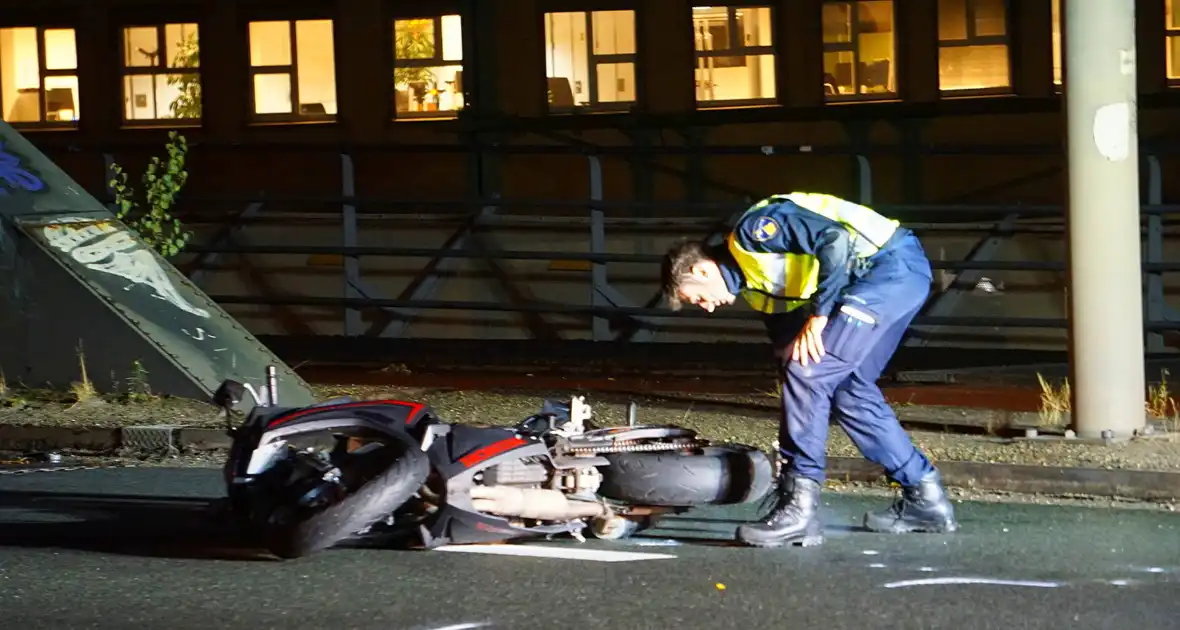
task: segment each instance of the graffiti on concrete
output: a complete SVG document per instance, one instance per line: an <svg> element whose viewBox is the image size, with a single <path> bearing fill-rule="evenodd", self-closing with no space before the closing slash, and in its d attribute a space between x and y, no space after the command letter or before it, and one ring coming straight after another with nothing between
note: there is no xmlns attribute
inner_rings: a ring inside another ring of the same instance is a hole
<svg viewBox="0 0 1180 630"><path fill-rule="evenodd" d="M184 329L181 330L185 335L190 337L197 341L203 341L206 339L216 339L217 337L200 327L197 327L195 332Z"/></svg>
<svg viewBox="0 0 1180 630"><path fill-rule="evenodd" d="M0 196L8 196L11 190L34 192L43 191L46 187L44 181L23 164L21 158L6 147L4 140L0 138Z"/></svg>
<svg viewBox="0 0 1180 630"><path fill-rule="evenodd" d="M184 311L202 318L209 318L209 312L191 304L181 295L153 253L137 241L127 230L115 226L109 221L95 221L73 217L60 219L56 224L43 227L43 234L48 244L89 269L121 277L132 282L124 288L129 291L136 286L145 286L154 290L153 297L163 300Z"/></svg>

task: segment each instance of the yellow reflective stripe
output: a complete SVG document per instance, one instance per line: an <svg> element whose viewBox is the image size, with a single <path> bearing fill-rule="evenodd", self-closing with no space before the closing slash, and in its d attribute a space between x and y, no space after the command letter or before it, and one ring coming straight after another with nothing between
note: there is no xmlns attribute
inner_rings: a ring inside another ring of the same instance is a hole
<svg viewBox="0 0 1180 630"><path fill-rule="evenodd" d="M901 223L883 216L867 207L830 195L807 193L793 193L785 197L799 205L852 228L872 245L872 254L887 242Z"/></svg>
<svg viewBox="0 0 1180 630"><path fill-rule="evenodd" d="M732 233L728 239L728 248L738 265L749 288L781 298L807 299L818 289L819 261L815 256L807 254L754 253L741 248Z"/></svg>
<svg viewBox="0 0 1180 630"><path fill-rule="evenodd" d="M817 193L794 192L787 194L773 195L755 204L747 212L756 210L776 201L788 200L799 206L843 225L849 230L855 255L859 257L867 257L875 253L886 243L896 230L900 222L883 216L869 208L832 195Z"/></svg>
<svg viewBox="0 0 1180 630"><path fill-rule="evenodd" d="M748 290L743 290L741 294L744 300L755 310L765 314L773 314L790 312L806 304L807 300L776 299L761 293Z"/></svg>

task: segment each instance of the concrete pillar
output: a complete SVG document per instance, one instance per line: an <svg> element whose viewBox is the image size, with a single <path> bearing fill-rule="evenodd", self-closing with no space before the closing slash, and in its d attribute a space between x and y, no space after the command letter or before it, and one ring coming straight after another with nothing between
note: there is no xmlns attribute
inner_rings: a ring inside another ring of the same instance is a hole
<svg viewBox="0 0 1180 630"><path fill-rule="evenodd" d="M393 65L390 43L394 23L387 17L381 0L337 0L334 32L338 60L335 67L348 71L338 71L336 78L339 111L347 113L341 121L348 142L361 145L381 140L389 123L388 119L392 114L392 98L384 99L377 96L391 89Z"/></svg>
<svg viewBox="0 0 1180 630"><path fill-rule="evenodd" d="M643 88L642 105L644 113L657 114L692 112L696 106L694 81L695 53L691 4L683 0L644 0L638 19L638 39L644 62L636 71L642 74Z"/></svg>
<svg viewBox="0 0 1180 630"><path fill-rule="evenodd" d="M1108 429L1116 437L1127 436L1145 424L1145 374L1141 271L1135 49L1135 8L1132 0L1068 0L1064 1L1064 89L1067 132L1068 204L1067 226L1069 258L1070 352L1073 420L1078 436L1097 436Z"/></svg>
<svg viewBox="0 0 1180 630"><path fill-rule="evenodd" d="M1048 0L1037 2L1021 2L1010 5L1013 15L1012 40L1015 45L1017 62L1012 64L1013 83L1016 94L1023 97L1044 98L1052 97L1056 91L1056 87L1053 83L1052 3Z"/></svg>
<svg viewBox="0 0 1180 630"><path fill-rule="evenodd" d="M253 87L248 77L249 52L247 29L238 19L237 4L212 0L204 0L199 34L201 46L202 110L202 134L206 139L221 143L238 142L248 121L249 95Z"/></svg>
<svg viewBox="0 0 1180 630"><path fill-rule="evenodd" d="M823 33L821 28L800 28L800 25L820 25L822 21L822 2L818 0L797 0L775 6L778 17L775 31L778 64L777 81L782 101L789 107L821 107L825 104L824 83Z"/></svg>
<svg viewBox="0 0 1180 630"><path fill-rule="evenodd" d="M940 97L939 83L938 6L937 0L910 0L895 3L897 36L896 53L899 76L905 75L900 81L901 98L910 103L936 103Z"/></svg>
<svg viewBox="0 0 1180 630"><path fill-rule="evenodd" d="M79 12L80 20L74 23L77 55L77 77L79 84L78 104L80 115L78 126L81 136L88 142L101 146L109 142L120 127L122 120L120 109L117 104L122 102L121 79L117 54L104 58L90 52L118 50L119 43L115 30L112 26L106 6L96 3Z"/></svg>

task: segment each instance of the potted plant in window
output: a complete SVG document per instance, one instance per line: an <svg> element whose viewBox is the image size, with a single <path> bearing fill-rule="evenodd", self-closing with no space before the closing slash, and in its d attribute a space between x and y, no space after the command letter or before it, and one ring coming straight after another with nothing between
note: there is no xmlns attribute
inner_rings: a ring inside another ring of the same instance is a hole
<svg viewBox="0 0 1180 630"><path fill-rule="evenodd" d="M397 60L431 59L435 58L435 45L433 33L415 27L418 20L409 20L410 24L405 29L397 29L395 37L395 52ZM423 111L428 88L436 79L428 67L395 67L395 88L399 90L406 89L411 90L418 105L417 111ZM420 22L430 23L429 19Z"/></svg>
<svg viewBox="0 0 1180 630"><path fill-rule="evenodd" d="M171 116L182 119L199 119L201 115L201 88L199 78L193 74L170 75L167 80L169 85L179 87L179 96L169 105ZM193 31L179 43L178 49L171 66L178 68L194 68L199 66L199 49L197 33Z"/></svg>

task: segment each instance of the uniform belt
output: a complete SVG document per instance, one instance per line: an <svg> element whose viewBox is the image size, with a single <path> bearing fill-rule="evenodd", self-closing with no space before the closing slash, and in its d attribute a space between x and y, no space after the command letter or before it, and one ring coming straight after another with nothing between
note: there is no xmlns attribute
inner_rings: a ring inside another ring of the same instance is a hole
<svg viewBox="0 0 1180 630"><path fill-rule="evenodd" d="M873 255L868 257L870 261L877 258L891 253L904 245L907 240L913 235L912 231L906 228L898 227L884 244Z"/></svg>
<svg viewBox="0 0 1180 630"><path fill-rule="evenodd" d="M885 257L892 255L898 250L905 246L906 242L913 237L913 233L909 229L898 227L882 246L875 253L868 257L859 259L852 260L851 271L856 276L861 276L874 266L878 261Z"/></svg>

